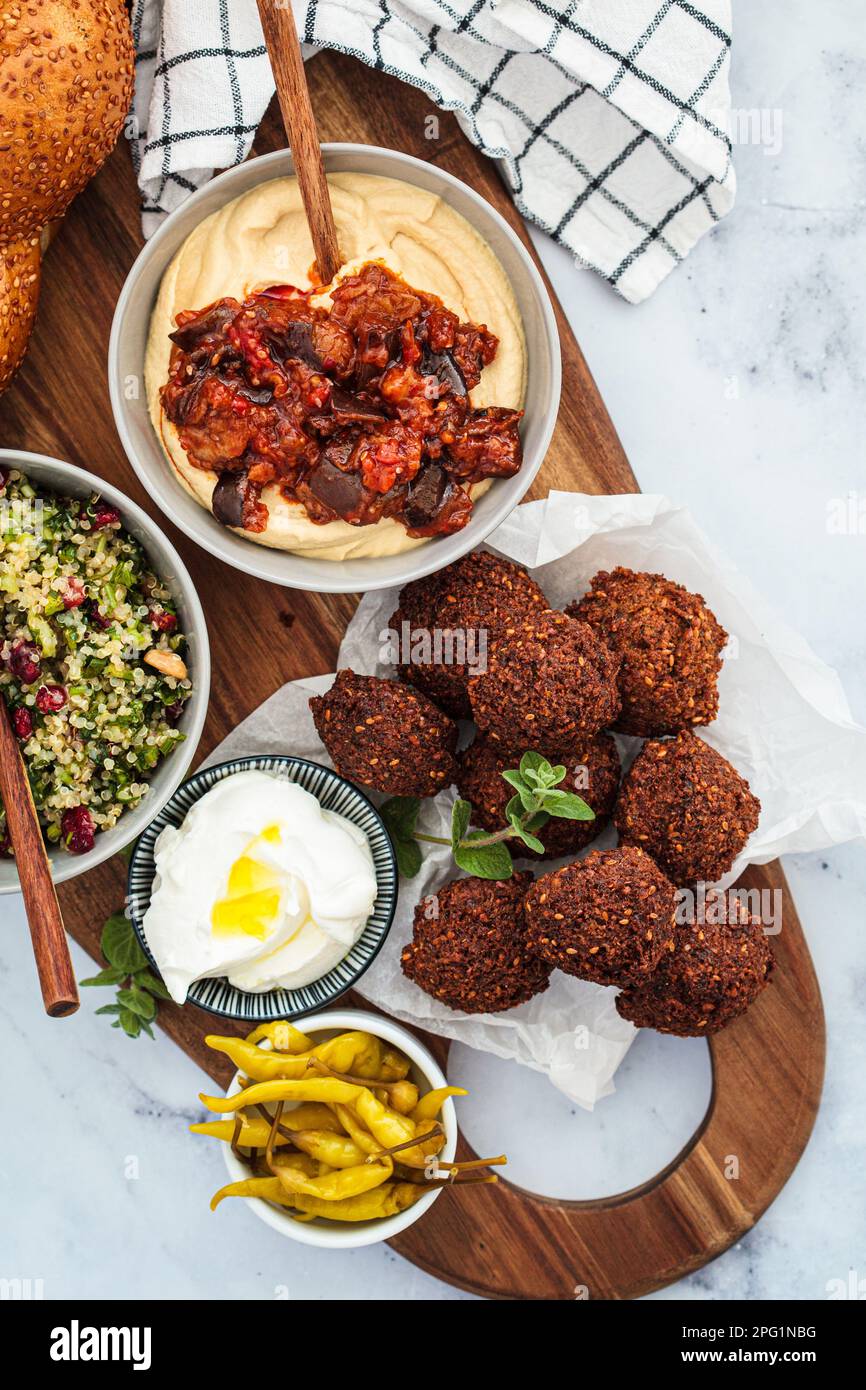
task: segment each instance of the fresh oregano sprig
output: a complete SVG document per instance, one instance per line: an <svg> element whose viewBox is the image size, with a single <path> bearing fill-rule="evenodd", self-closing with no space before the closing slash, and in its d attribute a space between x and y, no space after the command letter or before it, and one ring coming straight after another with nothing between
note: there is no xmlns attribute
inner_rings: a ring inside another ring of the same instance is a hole
<svg viewBox="0 0 866 1390"><path fill-rule="evenodd" d="M143 1032L154 1039L152 1024L157 1015L159 1001L171 998L163 983L152 973L130 922L122 912L109 917L102 930L100 945L106 966L95 975L78 982L83 987L116 987L116 1002L101 1007L95 1012L113 1017L112 1027L122 1029L128 1037L136 1038Z"/></svg>
<svg viewBox="0 0 866 1390"><path fill-rule="evenodd" d="M581 797L561 787L567 771L563 765L553 765L537 752L527 751L522 757L518 768L505 770L501 775L514 792L506 807L506 824L498 831L470 830L472 804L458 797L453 806L450 839L427 834L416 829L421 800L413 797L394 797L382 805L381 813L394 843L399 871L405 877L413 877L419 872L422 861L421 842L449 845L458 866L477 877L489 879L508 879L514 871L507 840L518 840L538 853L543 852L544 846L538 834L551 818L591 821L596 816Z"/></svg>

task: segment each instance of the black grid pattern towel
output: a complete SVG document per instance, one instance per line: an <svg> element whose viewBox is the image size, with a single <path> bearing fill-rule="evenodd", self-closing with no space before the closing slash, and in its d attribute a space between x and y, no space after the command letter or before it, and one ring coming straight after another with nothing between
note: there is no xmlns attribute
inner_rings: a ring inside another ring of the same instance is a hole
<svg viewBox="0 0 866 1390"><path fill-rule="evenodd" d="M731 0L465 0L293 0L299 34L313 48L337 48L425 90L439 107L455 111L466 134L490 156L500 161L521 212L575 253L578 262L599 272L629 301L642 301L733 204L735 184L729 135ZM138 52L135 158L143 200L145 233L216 170L244 159L274 88L254 0L133 0L133 20Z"/></svg>

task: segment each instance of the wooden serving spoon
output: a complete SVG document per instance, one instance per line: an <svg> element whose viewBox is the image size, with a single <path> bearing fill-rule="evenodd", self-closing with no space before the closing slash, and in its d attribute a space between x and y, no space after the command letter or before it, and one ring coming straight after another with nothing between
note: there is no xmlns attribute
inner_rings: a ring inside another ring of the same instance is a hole
<svg viewBox="0 0 866 1390"><path fill-rule="evenodd" d="M42 995L47 1013L55 1018L76 1012L80 1003L65 931L43 838L17 739L12 729L5 701L0 694L0 791L28 918Z"/></svg>
<svg viewBox="0 0 866 1390"><path fill-rule="evenodd" d="M283 120L298 180L313 243L321 284L328 284L334 277L342 262L317 130L291 5L278 6L271 0L258 0L259 14L271 64Z"/></svg>

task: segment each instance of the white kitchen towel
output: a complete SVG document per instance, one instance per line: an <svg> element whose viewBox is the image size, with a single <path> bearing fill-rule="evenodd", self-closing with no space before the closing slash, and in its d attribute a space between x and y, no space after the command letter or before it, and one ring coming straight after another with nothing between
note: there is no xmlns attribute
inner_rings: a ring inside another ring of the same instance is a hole
<svg viewBox="0 0 866 1390"><path fill-rule="evenodd" d="M441 108L454 111L467 136L500 165L519 210L574 253L578 264L597 271L631 303L644 300L734 203L735 179L731 160L729 72L731 33L731 0L453 0L293 0L298 32L309 49L334 48L420 88ZM132 15L137 52L134 156L142 196L144 235L216 170L244 160L274 89L254 0L133 0Z"/></svg>

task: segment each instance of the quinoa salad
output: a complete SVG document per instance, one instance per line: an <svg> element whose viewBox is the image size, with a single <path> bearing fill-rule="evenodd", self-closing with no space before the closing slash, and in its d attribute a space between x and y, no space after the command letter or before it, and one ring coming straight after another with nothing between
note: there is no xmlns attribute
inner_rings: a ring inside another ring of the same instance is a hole
<svg viewBox="0 0 866 1390"><path fill-rule="evenodd" d="M184 659L186 644L170 594L150 568L140 544L124 530L117 510L94 494L89 500L62 497L36 489L20 472L0 470L0 687L22 752L46 841L77 855L92 850L97 833L114 827L125 811L138 805L148 790L148 779L161 759L170 755L185 735L176 727L193 689ZM0 855L11 855L5 817L0 805Z"/></svg>

